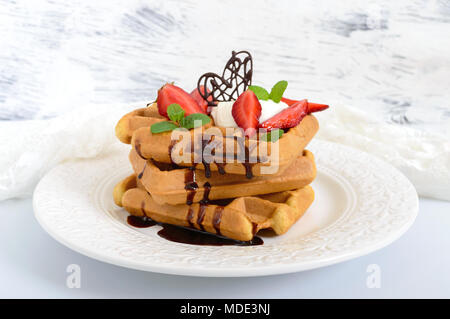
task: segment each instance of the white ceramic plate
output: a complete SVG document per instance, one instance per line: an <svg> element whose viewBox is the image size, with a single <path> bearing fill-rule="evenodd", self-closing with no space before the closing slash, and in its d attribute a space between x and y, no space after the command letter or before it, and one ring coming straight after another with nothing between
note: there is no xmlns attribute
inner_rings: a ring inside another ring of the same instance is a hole
<svg viewBox="0 0 450 319"><path fill-rule="evenodd" d="M131 173L127 149L122 149L100 158L67 162L51 170L40 182L35 191L33 200L35 215L44 229L57 240L76 251L102 261L126 267L148 271L182 275L203 276L256 276L294 272L325 266L367 254L385 246L397 239L411 226L418 212L418 198L414 187L398 170L370 155L341 145L316 140L308 147L315 155L319 173L313 185L316 195L315 201L304 216L283 236L264 238L263 246L196 246L167 241L156 234L160 226L143 229L134 228L126 223L127 212L113 204L112 191L115 184Z"/></svg>

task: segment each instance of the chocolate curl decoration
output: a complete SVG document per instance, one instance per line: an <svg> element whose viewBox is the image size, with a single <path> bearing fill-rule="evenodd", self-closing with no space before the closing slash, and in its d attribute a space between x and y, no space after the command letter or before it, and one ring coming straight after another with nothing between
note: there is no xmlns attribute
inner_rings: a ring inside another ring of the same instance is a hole
<svg viewBox="0 0 450 319"><path fill-rule="evenodd" d="M240 51L238 52L232 51L232 55L226 64L223 72L221 76L211 72L203 74L198 81L197 87L199 92L203 99L207 101L209 106L216 106L216 102L223 102L235 100L251 85L253 64L251 54L246 51ZM204 90L200 90L201 86L205 88Z"/></svg>

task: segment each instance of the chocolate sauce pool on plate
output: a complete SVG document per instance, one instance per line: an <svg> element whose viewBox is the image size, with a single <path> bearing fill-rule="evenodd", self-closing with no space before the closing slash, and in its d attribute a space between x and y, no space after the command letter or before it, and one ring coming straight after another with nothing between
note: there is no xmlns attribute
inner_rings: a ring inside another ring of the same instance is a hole
<svg viewBox="0 0 450 319"><path fill-rule="evenodd" d="M242 241L238 241L195 230L185 228L166 224L167 225L163 225L163 229L158 232L158 235L161 237L174 242L182 243L194 245L200 245L221 246L225 245L246 246L263 245L263 240L259 237L255 236L251 241L244 242Z"/></svg>
<svg viewBox="0 0 450 319"><path fill-rule="evenodd" d="M263 245L263 240L259 237L255 236L251 241L239 241L193 229L161 223L158 223L146 217L139 217L130 215L127 219L128 224L134 227L141 228L145 228L157 225L163 226L162 228L157 234L161 237L170 241L175 242L194 245L211 246L222 246L226 245L243 246L248 246Z"/></svg>
<svg viewBox="0 0 450 319"><path fill-rule="evenodd" d="M146 217L141 217L130 215L127 218L127 223L132 226L138 228L147 228L156 225L156 222Z"/></svg>

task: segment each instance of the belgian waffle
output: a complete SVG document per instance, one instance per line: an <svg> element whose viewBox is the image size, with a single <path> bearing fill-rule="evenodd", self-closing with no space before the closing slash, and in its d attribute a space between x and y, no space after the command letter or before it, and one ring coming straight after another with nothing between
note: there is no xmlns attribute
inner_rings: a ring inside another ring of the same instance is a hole
<svg viewBox="0 0 450 319"><path fill-rule="evenodd" d="M213 132L206 144L202 142L201 151L190 148L181 147L184 136L177 140L172 140L172 132L152 134L149 127L153 124L165 120L158 112L155 103L145 109L139 109L124 116L116 126L116 135L123 142L130 143L142 158L154 160L158 162L175 163L180 166L190 167L199 162L203 163L197 167L205 170L207 175L212 171L217 171L223 174L225 173L251 176L262 176L267 174L266 167L271 166L276 167L274 174L282 174L302 152L305 147L317 132L319 127L317 119L312 115L308 115L296 126L290 129L275 143L258 140L245 139L239 136L231 136L227 135L226 129L209 124L204 126L196 133L194 129L189 131L191 141L198 139L198 135L205 135L206 130ZM215 145L219 153L224 154L230 144L233 152L230 157L222 157L218 154L208 162L196 160L198 156L197 151L203 152L208 145ZM272 150L278 150L276 156L272 156ZM263 152L267 156L260 156Z"/></svg>
<svg viewBox="0 0 450 319"><path fill-rule="evenodd" d="M257 195L298 189L310 184L316 176L316 169L313 154L306 150L294 160L290 167L281 174L275 176L269 175L258 176L251 179L245 178L241 175L226 174L222 175L214 170L209 178L205 177L204 172L189 168L181 167L166 163L159 163L152 160L146 160L139 156L133 148L129 156L134 172L147 191L151 193L154 201L158 203L177 204L190 204L201 201Z"/></svg>
<svg viewBox="0 0 450 319"><path fill-rule="evenodd" d="M238 197L224 201L204 203L195 203L191 205L183 204L174 205L157 203L152 196L143 186L134 174L117 184L114 190L114 197L116 204L123 207L132 215L142 217L148 217L158 222L193 228L215 234L242 241L250 241L259 230L269 228L277 234L283 234L303 215L314 199L314 191L309 185L296 190L274 193L263 195Z"/></svg>

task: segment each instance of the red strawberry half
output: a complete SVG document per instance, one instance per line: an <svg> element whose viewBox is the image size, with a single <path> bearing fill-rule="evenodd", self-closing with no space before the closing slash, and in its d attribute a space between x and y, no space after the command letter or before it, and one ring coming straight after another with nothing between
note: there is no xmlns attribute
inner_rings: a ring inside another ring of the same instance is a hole
<svg viewBox="0 0 450 319"><path fill-rule="evenodd" d="M190 94L198 104L204 111L205 113L209 114L208 109L208 103L201 95L198 88L195 88ZM200 86L200 89L203 94L205 92L205 88L204 86ZM208 101L212 101L212 96L208 96ZM206 89L208 93L210 93L210 89Z"/></svg>
<svg viewBox="0 0 450 319"><path fill-rule="evenodd" d="M314 103L308 102L308 113L310 113L322 111L330 107L329 106L329 105ZM295 100L293 100L282 97L281 100L283 102L290 106L299 101Z"/></svg>
<svg viewBox="0 0 450 319"><path fill-rule="evenodd" d="M260 128L264 128L268 131L270 131L277 128L284 129L290 128L295 126L299 124L302 119L308 114L308 104L307 100L301 100L293 104L289 107L283 110L259 125Z"/></svg>
<svg viewBox="0 0 450 319"><path fill-rule="evenodd" d="M253 135L256 131L259 122L259 118L261 114L261 104L256 96L253 91L247 90L240 95L233 105L232 110L232 115L236 123L240 128L244 129L246 135L249 136Z"/></svg>
<svg viewBox="0 0 450 319"><path fill-rule="evenodd" d="M159 113L163 116L168 117L167 113L167 109L169 105L175 103L179 104L184 111L186 116L195 113L206 113L198 104L191 95L179 87L172 84L167 83L158 91L157 104Z"/></svg>

